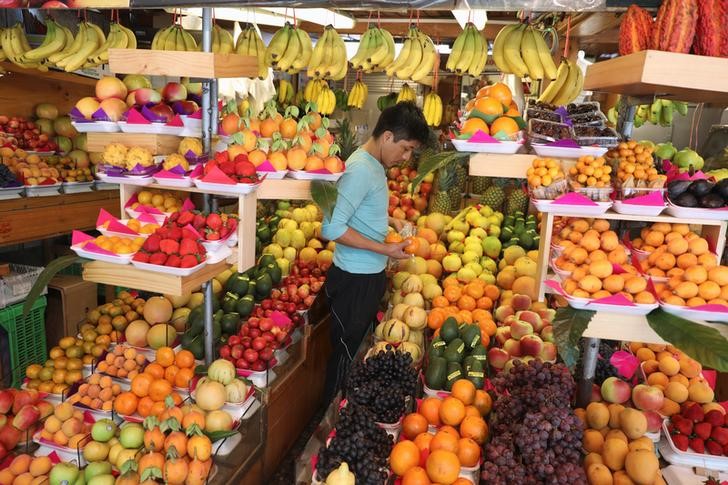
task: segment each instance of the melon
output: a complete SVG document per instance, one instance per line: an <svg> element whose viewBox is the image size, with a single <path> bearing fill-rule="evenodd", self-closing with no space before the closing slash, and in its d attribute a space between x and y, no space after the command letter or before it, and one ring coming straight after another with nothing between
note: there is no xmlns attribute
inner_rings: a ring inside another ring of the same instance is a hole
<svg viewBox="0 0 728 485"><path fill-rule="evenodd" d="M157 349L164 346L169 346L171 347L176 337L176 331L174 327L168 324L160 323L151 327L147 333L146 340L149 346L153 349Z"/></svg>
<svg viewBox="0 0 728 485"><path fill-rule="evenodd" d="M404 315L406 311L410 308L409 305L407 305L403 303L399 303L393 308L391 316L396 319L403 320Z"/></svg>
<svg viewBox="0 0 728 485"><path fill-rule="evenodd" d="M390 343L398 343L407 340L410 332L409 327L405 323L400 320L395 319L391 319L386 321L382 330L383 339Z"/></svg>
<svg viewBox="0 0 728 485"><path fill-rule="evenodd" d="M422 355L422 352L420 348L417 344L410 342L404 341L398 347L396 351L409 353L411 355L413 362L418 362Z"/></svg>
<svg viewBox="0 0 728 485"><path fill-rule="evenodd" d="M194 397L197 405L204 411L213 411L222 408L225 403L226 397L225 387L220 383L203 377L198 383L195 390Z"/></svg>
<svg viewBox="0 0 728 485"><path fill-rule="evenodd" d="M424 347L424 332L421 330L411 330L409 335L407 341L415 344L422 348Z"/></svg>
<svg viewBox="0 0 728 485"><path fill-rule="evenodd" d="M191 311L190 309L185 307L181 307L174 310L170 322L174 327L177 332L183 332L185 331L189 315Z"/></svg>
<svg viewBox="0 0 728 485"><path fill-rule="evenodd" d="M172 306L176 309L185 306L189 302L191 298L191 294L184 295L178 296L165 294L164 297L171 302Z"/></svg>
<svg viewBox="0 0 728 485"><path fill-rule="evenodd" d="M157 296L148 299L144 306L143 317L151 325L158 323L164 323L169 322L173 312L173 304L166 298L162 296Z"/></svg>
<svg viewBox="0 0 728 485"><path fill-rule="evenodd" d="M189 301L186 306L191 309L193 309L202 304L204 300L204 294L200 292L196 292L192 293Z"/></svg>
<svg viewBox="0 0 728 485"><path fill-rule="evenodd" d="M147 335L149 331L149 326L145 320L134 320L125 328L125 336L126 340L130 345L140 347L145 347L147 343Z"/></svg>

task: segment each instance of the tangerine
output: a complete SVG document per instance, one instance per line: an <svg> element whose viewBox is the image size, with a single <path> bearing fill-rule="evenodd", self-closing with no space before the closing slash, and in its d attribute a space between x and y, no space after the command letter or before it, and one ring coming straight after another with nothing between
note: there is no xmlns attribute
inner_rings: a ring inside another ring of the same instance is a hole
<svg viewBox="0 0 728 485"><path fill-rule="evenodd" d="M472 382L466 379L460 379L453 383L451 392L451 396L459 400L467 406L473 404L475 399L476 388Z"/></svg>
<svg viewBox="0 0 728 485"><path fill-rule="evenodd" d="M490 395L485 391L481 389L477 389L475 393L473 405L477 408L482 416L484 416L488 414L492 408L492 399Z"/></svg>
<svg viewBox="0 0 728 485"><path fill-rule="evenodd" d="M460 470L460 463L456 454L452 452L444 450L436 450L429 455L426 461L426 470L431 481L442 484L451 484L457 480Z"/></svg>
<svg viewBox="0 0 728 485"><path fill-rule="evenodd" d="M430 442L429 445L430 452L433 452L437 450L446 450L457 454L458 448L458 443L459 437L452 434L448 432L442 431L438 431L434 436Z"/></svg>
<svg viewBox="0 0 728 485"><path fill-rule="evenodd" d="M485 441L488 435L488 426L484 419L480 417L466 416L460 425L460 432L462 437L469 438L482 445Z"/></svg>
<svg viewBox="0 0 728 485"><path fill-rule="evenodd" d="M476 466L479 462L481 453L480 446L475 441L470 438L461 438L458 443L458 447L457 456L462 466L467 467L471 467Z"/></svg>
<svg viewBox="0 0 728 485"><path fill-rule="evenodd" d="M465 406L462 401L454 397L450 396L443 400L439 410L439 415L442 422L447 425L456 426L460 424L465 416Z"/></svg>
<svg viewBox="0 0 728 485"><path fill-rule="evenodd" d="M473 135L479 130L486 134L490 133L488 126L486 122L479 118L468 118L463 124L460 130L462 134L466 134Z"/></svg>
<svg viewBox="0 0 728 485"><path fill-rule="evenodd" d="M407 439L413 439L420 434L427 431L428 427L428 421L424 416L418 413L410 413L403 419L402 428L404 435Z"/></svg>
<svg viewBox="0 0 728 485"><path fill-rule="evenodd" d="M430 425L436 426L440 426L442 424L439 413L441 406L443 401L435 397L427 397L420 403L419 413L423 415L426 419Z"/></svg>
<svg viewBox="0 0 728 485"><path fill-rule="evenodd" d="M482 113L488 115L502 115L504 111L503 105L500 101L495 98L489 97L485 97L476 99L475 108Z"/></svg>
<svg viewBox="0 0 728 485"><path fill-rule="evenodd" d="M493 135L497 134L500 132L504 132L508 136L514 135L520 131L520 129L516 121L509 117L502 116L493 121L490 128Z"/></svg>
<svg viewBox="0 0 728 485"><path fill-rule="evenodd" d="M172 390L172 386L169 381L163 379L158 379L152 382L149 391L149 396L152 400L157 401L163 401L167 396L171 394Z"/></svg>
<svg viewBox="0 0 728 485"><path fill-rule="evenodd" d="M127 391L118 395L114 401L114 410L118 413L122 415L129 415L133 414L136 410L138 402L138 397L133 392Z"/></svg>
<svg viewBox="0 0 728 485"><path fill-rule="evenodd" d="M509 87L505 84L500 82L494 84L488 88L488 96L497 100L504 106L512 106L512 93Z"/></svg>
<svg viewBox="0 0 728 485"><path fill-rule="evenodd" d="M427 474L426 470L419 466L411 467L402 477L401 485L430 485L431 483Z"/></svg>
<svg viewBox="0 0 728 485"><path fill-rule="evenodd" d="M156 362L151 362L153 363L148 364L144 371L144 373L151 375L155 379L162 379L164 376L164 368L160 364Z"/></svg>
<svg viewBox="0 0 728 485"><path fill-rule="evenodd" d="M165 368L171 366L175 361L175 354L173 348L166 346L164 346L157 349L155 355L155 361L160 365Z"/></svg>
<svg viewBox="0 0 728 485"><path fill-rule="evenodd" d="M408 470L418 465L420 461L420 450L411 440L405 440L397 443L392 450L389 458L390 466L395 474L402 477Z"/></svg>

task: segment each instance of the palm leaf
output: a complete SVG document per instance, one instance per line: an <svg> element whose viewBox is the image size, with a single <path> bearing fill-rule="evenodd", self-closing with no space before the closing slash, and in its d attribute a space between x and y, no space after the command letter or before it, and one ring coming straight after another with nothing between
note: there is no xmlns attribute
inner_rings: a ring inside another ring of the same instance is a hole
<svg viewBox="0 0 728 485"><path fill-rule="evenodd" d="M73 264L87 262L88 260L75 255L62 256L52 261L45 267L36 280L26 298L23 308L22 318L24 321L33 307L35 302L55 275L59 272Z"/></svg>
<svg viewBox="0 0 728 485"><path fill-rule="evenodd" d="M318 180L314 180L311 184L311 193L313 201L317 204L326 218L331 219L338 194L336 186L333 182L329 182Z"/></svg>
<svg viewBox="0 0 728 485"><path fill-rule="evenodd" d="M454 163L459 163L470 158L470 153L453 151L445 151L438 153L434 153L426 149L423 153L417 168L417 175L412 182L412 188L411 192L414 194L422 180L430 173Z"/></svg>
<svg viewBox="0 0 728 485"><path fill-rule="evenodd" d="M569 369L574 372L580 351L579 343L582 335L594 315L594 311L578 310L569 307L558 309L552 322L555 342L560 356Z"/></svg>

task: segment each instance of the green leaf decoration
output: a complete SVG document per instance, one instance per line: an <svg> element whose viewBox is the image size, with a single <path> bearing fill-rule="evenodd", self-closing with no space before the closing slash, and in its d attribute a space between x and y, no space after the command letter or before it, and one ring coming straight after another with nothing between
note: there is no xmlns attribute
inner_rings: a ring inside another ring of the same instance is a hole
<svg viewBox="0 0 728 485"><path fill-rule="evenodd" d="M299 114L299 108L294 105L290 105L285 111L285 117L289 117L298 118Z"/></svg>
<svg viewBox="0 0 728 485"><path fill-rule="evenodd" d="M519 129L524 130L527 126L527 125L524 119L520 116L510 116L517 124L519 128Z"/></svg>
<svg viewBox="0 0 728 485"><path fill-rule="evenodd" d="M237 106L235 99L231 99L226 103L224 108L223 111L224 114L235 113L238 111Z"/></svg>
<svg viewBox="0 0 728 485"><path fill-rule="evenodd" d="M314 180L311 184L311 193L313 201L317 204L326 218L331 219L338 194L336 186L333 182L329 182L318 180Z"/></svg>
<svg viewBox="0 0 728 485"><path fill-rule="evenodd" d="M258 138L257 143L257 148L264 152L268 152L270 147L270 143L266 140L262 138Z"/></svg>
<svg viewBox="0 0 728 485"><path fill-rule="evenodd" d="M162 472L159 468L155 467L146 468L139 479L143 482L147 480L158 478L163 478Z"/></svg>
<svg viewBox="0 0 728 485"><path fill-rule="evenodd" d="M555 342L559 353L562 359L573 374L581 350L579 345L581 336L596 312L583 310L577 310L570 307L558 308L552 323Z"/></svg>
<svg viewBox="0 0 728 485"><path fill-rule="evenodd" d="M198 435L202 435L203 433L202 429L195 423L194 423L188 427L186 431L186 434L189 438L189 436Z"/></svg>
<svg viewBox="0 0 728 485"><path fill-rule="evenodd" d="M311 154L321 154L323 150L320 144L318 143L313 143L309 152Z"/></svg>
<svg viewBox="0 0 728 485"><path fill-rule="evenodd" d="M333 144L332 144L329 150L329 155L331 156L338 155L341 151L341 149L339 145L335 143Z"/></svg>
<svg viewBox="0 0 728 485"><path fill-rule="evenodd" d="M663 339L681 350L704 366L714 369L720 372L728 372L728 341L717 329L696 323L668 313L658 308L647 315L647 321L650 327Z"/></svg>
<svg viewBox="0 0 728 485"><path fill-rule="evenodd" d="M230 140L231 140L233 144L237 144L240 145L244 144L244 138L242 132L238 131L230 136Z"/></svg>
<svg viewBox="0 0 728 485"><path fill-rule="evenodd" d="M40 297L43 290L57 273L70 266L76 263L84 263L90 260L75 255L68 255L57 258L49 263L40 274L31 288L23 306L22 321L28 316L38 298Z"/></svg>
<svg viewBox="0 0 728 485"><path fill-rule="evenodd" d="M127 473L130 472L136 472L138 469L138 464L137 460L133 459L129 459L123 463L119 469L119 470L122 475Z"/></svg>
<svg viewBox="0 0 728 485"><path fill-rule="evenodd" d="M175 446L171 445L168 450L165 456L169 459L174 459L172 460L179 458L179 454Z"/></svg>
<svg viewBox="0 0 728 485"><path fill-rule="evenodd" d="M418 166L417 175L411 184L411 192L413 195L422 181L428 174L453 163L459 163L470 158L470 153L466 152L450 151L444 151L439 153L435 153L429 150L425 150L420 157L420 162Z"/></svg>
<svg viewBox="0 0 728 485"><path fill-rule="evenodd" d="M152 430L154 427L159 426L159 421L157 417L155 416L149 416L143 420L143 427L147 430Z"/></svg>
<svg viewBox="0 0 728 485"><path fill-rule="evenodd" d="M321 121L321 125L324 129L328 129L330 125L330 119L327 117L323 117Z"/></svg>
<svg viewBox="0 0 728 485"><path fill-rule="evenodd" d="M238 431L234 430L218 430L220 431L209 432L205 432L205 434L213 443L218 441L238 434Z"/></svg>
<svg viewBox="0 0 728 485"><path fill-rule="evenodd" d="M490 125L494 120L503 115L489 115L482 112L476 109L470 111L466 119L474 118L478 118L484 121Z"/></svg>
<svg viewBox="0 0 728 485"><path fill-rule="evenodd" d="M323 122L322 125L316 130L314 134L315 134L317 138L322 138L325 136L326 136L327 131L325 127L323 126Z"/></svg>

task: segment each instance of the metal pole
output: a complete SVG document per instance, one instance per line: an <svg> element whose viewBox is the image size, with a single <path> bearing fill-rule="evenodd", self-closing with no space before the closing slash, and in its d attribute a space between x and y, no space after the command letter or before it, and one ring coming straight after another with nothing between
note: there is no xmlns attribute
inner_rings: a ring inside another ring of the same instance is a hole
<svg viewBox="0 0 728 485"><path fill-rule="evenodd" d="M598 355L600 339L594 338L585 338L585 346L583 350L582 367L582 375L577 384L577 390L576 403L577 407L585 408L589 403L591 399L592 388L596 367Z"/></svg>
<svg viewBox="0 0 728 485"><path fill-rule="evenodd" d="M202 285L204 292L204 336L205 358L205 364L210 365L213 359L214 342L213 341L213 286L210 280Z"/></svg>

